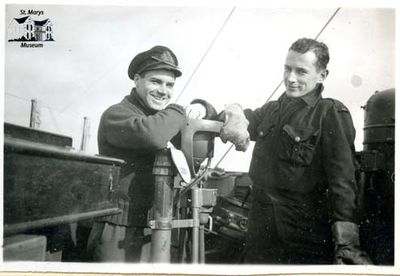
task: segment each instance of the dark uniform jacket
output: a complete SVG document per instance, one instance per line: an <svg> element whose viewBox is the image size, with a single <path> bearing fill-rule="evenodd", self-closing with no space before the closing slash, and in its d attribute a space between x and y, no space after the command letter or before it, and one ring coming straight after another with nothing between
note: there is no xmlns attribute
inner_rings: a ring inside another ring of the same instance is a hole
<svg viewBox="0 0 400 276"><path fill-rule="evenodd" d="M355 131L349 111L341 102L333 99L324 99L320 96L324 86L320 85L312 92L300 98L288 98L285 93L276 101L269 102L254 111L248 109L244 111L246 116L250 123L248 128L251 139L256 142L253 152L250 173L253 182L255 200L273 205L274 219L279 237L283 243L292 248L316 250L325 248L331 242L330 225L336 221L356 221L356 198L357 188L355 180L355 154L354 145Z"/></svg>
<svg viewBox="0 0 400 276"><path fill-rule="evenodd" d="M121 102L110 107L102 114L98 132L98 140L99 154L122 159L127 163L121 169L120 185L112 195L112 200L118 203L118 207L123 210L122 214L103 218L102 221L106 221L118 225L144 227L147 225L147 213L152 205L154 186L154 180L152 174L152 169L156 151L165 148L170 140L177 135L186 121L185 111L181 106L174 104L168 105L164 110L158 111L151 110L142 104L138 98L134 88L130 95L125 97Z"/></svg>

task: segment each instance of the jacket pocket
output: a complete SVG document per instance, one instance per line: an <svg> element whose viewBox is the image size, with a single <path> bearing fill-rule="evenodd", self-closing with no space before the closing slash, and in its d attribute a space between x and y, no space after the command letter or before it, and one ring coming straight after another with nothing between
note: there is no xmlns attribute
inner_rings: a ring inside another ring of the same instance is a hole
<svg viewBox="0 0 400 276"><path fill-rule="evenodd" d="M319 134L320 130L315 128L295 126L288 125L284 125L282 129L282 136L283 136L281 141L282 149L279 154L280 159L290 162L292 165L305 167L310 165L312 161L314 154L315 148L319 138Z"/></svg>

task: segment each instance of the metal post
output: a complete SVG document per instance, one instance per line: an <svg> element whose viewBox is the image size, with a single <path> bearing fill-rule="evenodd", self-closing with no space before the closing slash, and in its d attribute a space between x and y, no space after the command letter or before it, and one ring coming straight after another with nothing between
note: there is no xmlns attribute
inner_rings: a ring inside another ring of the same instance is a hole
<svg viewBox="0 0 400 276"><path fill-rule="evenodd" d="M76 248L77 246L77 235L79 227L80 229L84 228L89 229L93 226L91 221L80 221L78 227L78 222L76 222L69 224L71 235L72 240L75 246ZM88 117L84 117L84 121L83 128L80 150L84 152L87 148L87 144L89 139L90 127L90 121Z"/></svg>
<svg viewBox="0 0 400 276"><path fill-rule="evenodd" d="M87 147L88 139L89 141L90 125L90 121L88 117L84 117L84 121L82 137L80 150L82 151L86 151Z"/></svg>
<svg viewBox="0 0 400 276"><path fill-rule="evenodd" d="M173 170L172 161L169 149L164 149L156 154L156 156L153 168L153 174L155 177L155 184L153 210L154 221L152 227L151 256L152 262L165 263L169 263L171 260L170 246L171 248L171 239L173 204Z"/></svg>
<svg viewBox="0 0 400 276"><path fill-rule="evenodd" d="M194 187L193 189L192 187L192 214L193 218L192 239L192 263L198 263L199 261L199 234L200 220L200 216L201 198L200 200L201 193L199 188L198 187Z"/></svg>
<svg viewBox="0 0 400 276"><path fill-rule="evenodd" d="M204 225L200 225L199 232L199 263L205 263L205 230L205 226Z"/></svg>
<svg viewBox="0 0 400 276"><path fill-rule="evenodd" d="M40 112L39 101L36 99L32 99L31 101L31 105L30 124L30 128L38 129L40 126Z"/></svg>

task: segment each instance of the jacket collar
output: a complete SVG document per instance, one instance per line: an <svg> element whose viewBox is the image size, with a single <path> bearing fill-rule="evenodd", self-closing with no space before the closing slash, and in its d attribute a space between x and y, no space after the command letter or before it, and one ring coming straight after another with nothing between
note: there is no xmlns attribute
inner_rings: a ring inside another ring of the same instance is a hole
<svg viewBox="0 0 400 276"><path fill-rule="evenodd" d="M138 107L147 115L152 115L156 113L158 111L148 108L139 97L135 88L136 87L132 88L130 95L126 96L124 100L127 100L129 103L134 105Z"/></svg>

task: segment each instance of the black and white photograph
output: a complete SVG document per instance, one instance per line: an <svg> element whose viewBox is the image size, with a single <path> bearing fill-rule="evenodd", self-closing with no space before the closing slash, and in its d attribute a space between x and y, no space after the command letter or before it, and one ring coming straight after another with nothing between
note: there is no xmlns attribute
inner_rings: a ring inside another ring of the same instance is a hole
<svg viewBox="0 0 400 276"><path fill-rule="evenodd" d="M3 117L1 257L0 272L148 273L221 275L346 273L399 274L395 228L395 163L396 7L393 1L365 2L365 6L332 2L326 6L298 3L269 6L260 2L232 1L220 2L100 1L12 2L2 4L3 43L2 94Z"/></svg>

